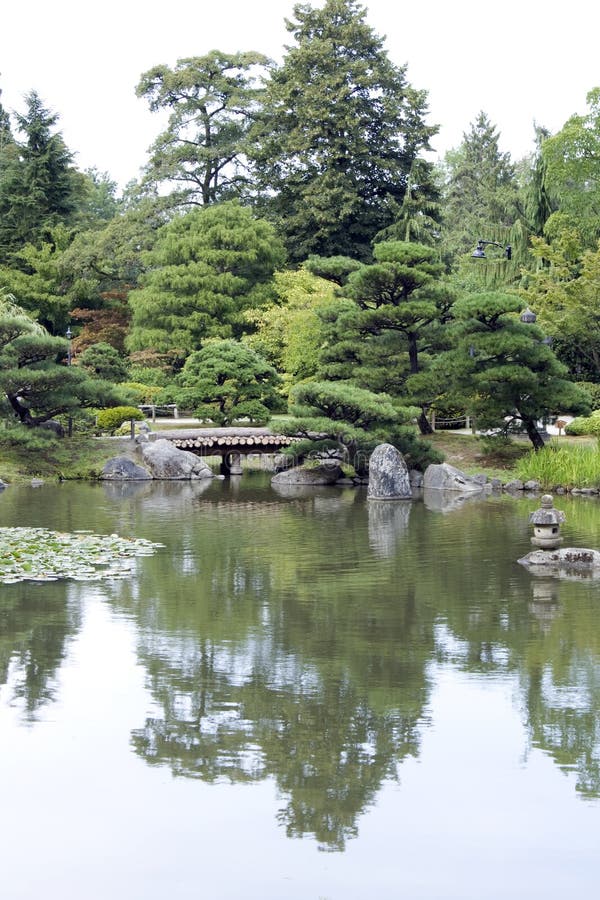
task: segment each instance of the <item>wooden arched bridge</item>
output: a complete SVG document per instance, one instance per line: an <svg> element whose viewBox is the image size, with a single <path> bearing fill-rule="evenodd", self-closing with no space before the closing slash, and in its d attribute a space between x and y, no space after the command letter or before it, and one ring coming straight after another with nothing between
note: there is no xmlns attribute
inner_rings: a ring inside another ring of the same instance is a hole
<svg viewBox="0 0 600 900"><path fill-rule="evenodd" d="M251 454L276 454L299 439L276 433L267 428L245 427L233 427L213 428L168 429L149 433L149 439L154 440L162 438L169 440L178 448L192 452L200 456L221 456L221 470L223 474L241 474L241 456Z"/></svg>

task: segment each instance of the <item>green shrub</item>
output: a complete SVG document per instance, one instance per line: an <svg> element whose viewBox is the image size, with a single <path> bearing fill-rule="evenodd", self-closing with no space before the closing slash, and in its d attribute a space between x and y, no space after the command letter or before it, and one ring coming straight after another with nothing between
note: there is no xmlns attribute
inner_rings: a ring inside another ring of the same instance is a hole
<svg viewBox="0 0 600 900"><path fill-rule="evenodd" d="M581 416L574 419L565 427L565 434L573 436L580 436L596 434L595 428L598 426L596 420L600 420L600 410L594 410L590 416L586 417Z"/></svg>
<svg viewBox="0 0 600 900"><path fill-rule="evenodd" d="M97 426L102 431L107 431L112 434L125 422L133 420L140 421L145 418L144 414L137 408L129 406L119 406L101 410L97 413Z"/></svg>

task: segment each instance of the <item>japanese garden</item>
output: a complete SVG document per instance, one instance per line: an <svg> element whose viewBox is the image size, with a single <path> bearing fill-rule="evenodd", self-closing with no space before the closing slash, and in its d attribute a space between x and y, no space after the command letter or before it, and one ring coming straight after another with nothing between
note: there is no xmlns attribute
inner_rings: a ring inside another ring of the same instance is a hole
<svg viewBox="0 0 600 900"><path fill-rule="evenodd" d="M462 898L542 896L590 896L600 813L600 666L599 579L594 571L532 571L516 564L531 548L529 517L551 491L567 544L600 550L600 86L590 85L584 114L573 114L555 134L532 122L535 152L513 160L485 109L465 125L461 144L435 159L436 111L403 62L393 61L359 0L327 0L318 7L295 5L283 59L276 64L256 47L163 61L138 76L137 99L156 114L157 131L137 178L121 189L108 172L79 168L60 131L60 97L44 97L33 87L16 111L0 108L0 734L6 739L0 789L13 826L13 863L5 876L14 897L45 897L44 881L67 884L63 897L193 897L198 868L213 887L234 856L241 874L208 897ZM369 461L383 444L406 463L406 497L388 501L369 492ZM463 473L473 491L427 490L426 472L445 463ZM185 473L171 476L156 448L168 436L187 457ZM330 482L272 477L293 467L313 473L336 466ZM475 892L503 858L498 893ZM40 865L17 891L29 846ZM78 834L94 810L89 846ZM111 863L96 872L99 841ZM430 866L434 847L443 847L439 869ZM77 865L64 862L63 842L72 848ZM22 811L35 805L36 829Z"/></svg>

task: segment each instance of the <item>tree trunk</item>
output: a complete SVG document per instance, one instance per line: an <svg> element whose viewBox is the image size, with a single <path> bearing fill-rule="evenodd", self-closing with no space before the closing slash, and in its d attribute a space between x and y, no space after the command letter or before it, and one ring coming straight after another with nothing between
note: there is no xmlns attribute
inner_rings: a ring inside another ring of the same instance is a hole
<svg viewBox="0 0 600 900"><path fill-rule="evenodd" d="M528 418L523 418L523 423L526 429L527 434L536 452L544 448L544 441L537 428L535 420Z"/></svg>
<svg viewBox="0 0 600 900"><path fill-rule="evenodd" d="M434 430L427 417L427 411L428 407L423 406L417 420L418 427L421 435L433 434Z"/></svg>

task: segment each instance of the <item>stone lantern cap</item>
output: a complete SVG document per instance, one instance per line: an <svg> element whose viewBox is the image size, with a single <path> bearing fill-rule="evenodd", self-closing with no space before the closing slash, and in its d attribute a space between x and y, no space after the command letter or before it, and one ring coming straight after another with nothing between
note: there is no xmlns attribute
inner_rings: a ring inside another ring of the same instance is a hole
<svg viewBox="0 0 600 900"><path fill-rule="evenodd" d="M529 521L532 525L542 526L547 525L547 526L560 524L566 520L565 514L562 510L558 510L553 507L553 499L552 495L546 494L541 497L541 507L530 514Z"/></svg>

